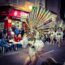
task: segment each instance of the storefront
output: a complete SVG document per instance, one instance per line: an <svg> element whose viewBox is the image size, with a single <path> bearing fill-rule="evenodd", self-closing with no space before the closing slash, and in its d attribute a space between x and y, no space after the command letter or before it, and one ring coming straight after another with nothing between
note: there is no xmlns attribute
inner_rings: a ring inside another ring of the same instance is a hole
<svg viewBox="0 0 65 65"><path fill-rule="evenodd" d="M13 26L20 28L22 28L23 26L24 30L27 28L27 24L26 24L28 16L29 16L29 13L27 12L19 11L21 10L12 9L9 14L5 19L4 28L8 29L12 27Z"/></svg>

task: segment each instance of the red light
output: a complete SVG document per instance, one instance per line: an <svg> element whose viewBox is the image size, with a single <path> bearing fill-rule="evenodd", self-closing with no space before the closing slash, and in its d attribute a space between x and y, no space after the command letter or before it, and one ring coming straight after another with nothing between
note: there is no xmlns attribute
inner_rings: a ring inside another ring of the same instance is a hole
<svg viewBox="0 0 65 65"><path fill-rule="evenodd" d="M16 10L14 13L14 16L17 16L18 12Z"/></svg>
<svg viewBox="0 0 65 65"><path fill-rule="evenodd" d="M11 23L11 21L12 20L8 19L8 23Z"/></svg>

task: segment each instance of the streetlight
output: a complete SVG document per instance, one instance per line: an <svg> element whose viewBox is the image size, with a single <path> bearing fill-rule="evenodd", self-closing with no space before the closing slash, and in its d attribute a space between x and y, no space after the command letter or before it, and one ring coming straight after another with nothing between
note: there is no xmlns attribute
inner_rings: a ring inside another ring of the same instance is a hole
<svg viewBox="0 0 65 65"><path fill-rule="evenodd" d="M30 4L29 9L32 10L32 6Z"/></svg>

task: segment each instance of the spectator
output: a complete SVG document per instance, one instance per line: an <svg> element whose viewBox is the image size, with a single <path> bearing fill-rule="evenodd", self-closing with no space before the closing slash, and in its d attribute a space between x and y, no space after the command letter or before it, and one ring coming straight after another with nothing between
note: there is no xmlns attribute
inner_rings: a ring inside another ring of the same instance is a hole
<svg viewBox="0 0 65 65"><path fill-rule="evenodd" d="M22 38L24 34L25 33L23 27L20 31Z"/></svg>
<svg viewBox="0 0 65 65"><path fill-rule="evenodd" d="M0 39L2 39L2 31L0 31Z"/></svg>
<svg viewBox="0 0 65 65"><path fill-rule="evenodd" d="M15 31L15 33L17 36L20 32L18 28L19 27L16 27L14 33Z"/></svg>
<svg viewBox="0 0 65 65"><path fill-rule="evenodd" d="M25 48L27 47L28 43L28 38L26 33L25 33L21 41L19 42L22 43L22 47Z"/></svg>
<svg viewBox="0 0 65 65"><path fill-rule="evenodd" d="M6 34L7 32L7 30L5 29L3 29L3 34Z"/></svg>
<svg viewBox="0 0 65 65"><path fill-rule="evenodd" d="M65 41L65 30L64 28L63 34L63 38Z"/></svg>

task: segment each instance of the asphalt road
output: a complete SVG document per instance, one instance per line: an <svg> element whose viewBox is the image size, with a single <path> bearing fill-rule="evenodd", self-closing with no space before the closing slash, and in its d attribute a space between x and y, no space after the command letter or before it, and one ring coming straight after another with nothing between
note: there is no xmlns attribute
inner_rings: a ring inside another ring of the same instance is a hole
<svg viewBox="0 0 65 65"><path fill-rule="evenodd" d="M46 59L50 57L54 59L55 61L61 63L62 65L65 61L65 40L62 45L60 46L62 47L58 47L56 43L54 45L50 45L47 41L45 44L45 48L44 46L43 51L38 60L37 65L39 65L43 62L41 61L45 61ZM27 51L29 50L25 49L21 49L23 50L15 51L14 53L14 51L3 54L0 54L0 65L23 65L24 61L26 58L28 54Z"/></svg>

